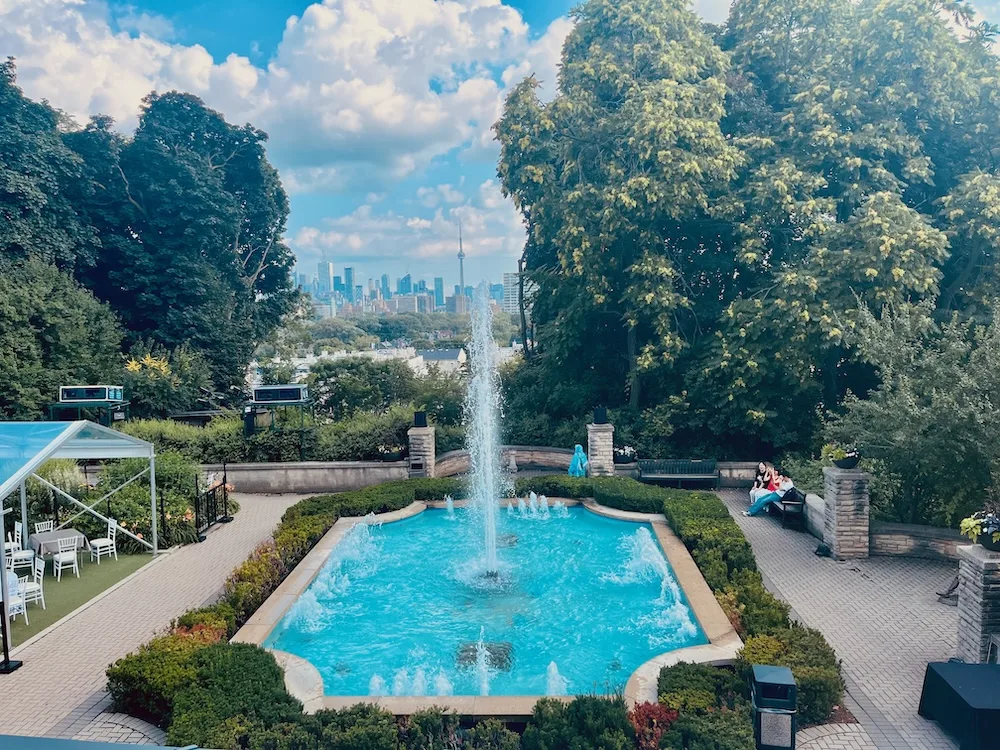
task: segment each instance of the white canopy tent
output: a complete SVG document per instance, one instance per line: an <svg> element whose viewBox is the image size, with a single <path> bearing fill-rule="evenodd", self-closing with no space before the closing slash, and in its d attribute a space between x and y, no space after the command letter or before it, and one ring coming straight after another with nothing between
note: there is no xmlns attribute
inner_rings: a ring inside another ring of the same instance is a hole
<svg viewBox="0 0 1000 750"><path fill-rule="evenodd" d="M155 557L158 551L157 537L155 462L154 446L150 443L91 422L82 420L70 422L0 422L0 520L15 509L6 507L6 499L19 490L21 520L25 539L28 531L26 480L33 477L64 500L83 509L59 526L64 526L83 513L88 513L106 522L108 518L93 509L119 490L148 473L150 484L151 540L142 539L122 527L118 530L150 549ZM60 458L79 460L137 458L147 459L148 466L89 506L37 475L38 470L47 460ZM6 651L8 629L6 558L4 545L0 543L0 591L3 601L4 646Z"/></svg>

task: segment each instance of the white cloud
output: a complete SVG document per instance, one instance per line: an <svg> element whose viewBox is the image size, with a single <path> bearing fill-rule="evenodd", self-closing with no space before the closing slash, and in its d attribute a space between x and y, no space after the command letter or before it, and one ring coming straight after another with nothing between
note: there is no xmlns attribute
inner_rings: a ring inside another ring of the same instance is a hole
<svg viewBox="0 0 1000 750"><path fill-rule="evenodd" d="M563 19L552 24L542 37L533 41L519 12L499 0L326 0L287 20L282 40L266 68L256 66L246 57L231 55L218 64L202 46L170 43L173 32L167 20L124 6L110 6L99 0L0 0L0 50L18 58L20 84L31 97L44 98L79 118L100 112L114 116L126 130L134 125L141 99L151 90L183 89L201 96L234 122L251 121L271 134L270 152L293 192L341 190L350 185L372 190L412 173L463 144L489 148L489 127L499 114L504 91L525 64L554 85L558 50L570 24Z"/></svg>
<svg viewBox="0 0 1000 750"><path fill-rule="evenodd" d="M461 204L450 206L438 205L430 216L406 215L390 210L376 213L369 204L362 205L349 214L325 220L320 227L309 226L299 230L289 239L302 264L309 257L336 257L342 261L411 258L429 260L449 258L457 252L458 224L461 219L464 249L469 258L502 256L512 258L517 257L523 248L525 232L521 219L511 204L502 198L497 182L490 180L480 185L475 195Z"/></svg>

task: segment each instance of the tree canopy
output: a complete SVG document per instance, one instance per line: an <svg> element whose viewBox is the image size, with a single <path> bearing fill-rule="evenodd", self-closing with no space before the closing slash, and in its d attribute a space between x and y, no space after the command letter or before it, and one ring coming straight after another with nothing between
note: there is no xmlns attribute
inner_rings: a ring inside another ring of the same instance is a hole
<svg viewBox="0 0 1000 750"><path fill-rule="evenodd" d="M849 391L863 397L880 383L878 369L859 355L856 333L863 304L878 316L885 305L917 304L933 320L988 320L997 290L996 257L1000 242L1000 64L990 45L994 29L974 23L967 5L945 0L737 0L724 27L702 25L683 0L587 1L574 11L577 24L567 39L555 97L545 103L537 94L543 83L530 76L512 90L495 130L502 147L498 176L527 222L526 268L538 288L533 311L538 355L531 363L545 392L556 392L554 381L577 380L578 414L596 405L625 406L688 452L734 455L814 445L824 411L839 411Z"/></svg>
<svg viewBox="0 0 1000 750"><path fill-rule="evenodd" d="M13 60L0 64L0 225L0 255L9 273L26 280L16 311L28 319L51 319L46 295L32 296L29 291L39 285L51 290L57 282L81 301L77 329L59 334L80 341L74 355L51 369L60 382L93 379L95 358L105 378L124 379L125 352L139 345L174 362L201 368L203 373L184 380L203 382L234 400L254 350L296 303L290 273L294 258L283 239L289 209L287 197L265 153L266 134L250 125L234 126L194 96L173 92L145 97L136 131L128 136L114 129L109 117L97 116L82 128L46 103L28 100L18 88ZM20 402L26 414L37 413L38 404L55 399L48 381L42 394ZM20 334L37 349L46 349L42 329L27 329ZM16 350L0 343L0 359L14 357ZM156 397L164 409L178 398ZM198 388L185 390L184 401Z"/></svg>

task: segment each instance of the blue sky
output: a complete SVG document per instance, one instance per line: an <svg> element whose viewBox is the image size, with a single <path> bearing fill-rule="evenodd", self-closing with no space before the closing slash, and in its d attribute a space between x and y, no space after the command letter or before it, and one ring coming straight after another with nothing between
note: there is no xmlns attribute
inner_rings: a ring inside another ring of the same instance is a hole
<svg viewBox="0 0 1000 750"><path fill-rule="evenodd" d="M181 89L197 94L235 123L250 121L270 133L269 154L292 198L288 238L305 273L314 274L318 260L333 261L338 273L349 264L362 284L387 272L392 280L406 273L428 279L441 274L449 286L457 281L457 234L460 220L465 241L467 281L498 280L503 272L515 270L525 234L515 210L500 194L495 175L497 148L489 132L507 90L532 71L544 82L543 96L553 92L561 44L571 26L566 17L573 0L257 0L0 0L0 56L16 56L20 83L29 96L45 99L82 121L94 113L112 114L124 131L134 126L138 103L149 90ZM710 21L724 20L728 0L695 0L695 9ZM1000 20L1000 0L982 0L976 5L990 20Z"/></svg>

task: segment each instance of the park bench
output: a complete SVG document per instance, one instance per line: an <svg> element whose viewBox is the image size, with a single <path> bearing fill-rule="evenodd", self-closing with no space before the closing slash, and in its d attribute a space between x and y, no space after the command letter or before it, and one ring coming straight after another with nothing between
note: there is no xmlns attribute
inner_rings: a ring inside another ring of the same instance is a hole
<svg viewBox="0 0 1000 750"><path fill-rule="evenodd" d="M792 528L804 532L806 524L806 499L804 494L796 488L791 488L779 501L769 504L768 513L780 513L782 521L782 528Z"/></svg>
<svg viewBox="0 0 1000 750"><path fill-rule="evenodd" d="M719 476L716 459L638 459L639 481L652 482L676 482L678 487L687 482L709 483L713 488L718 485Z"/></svg>

